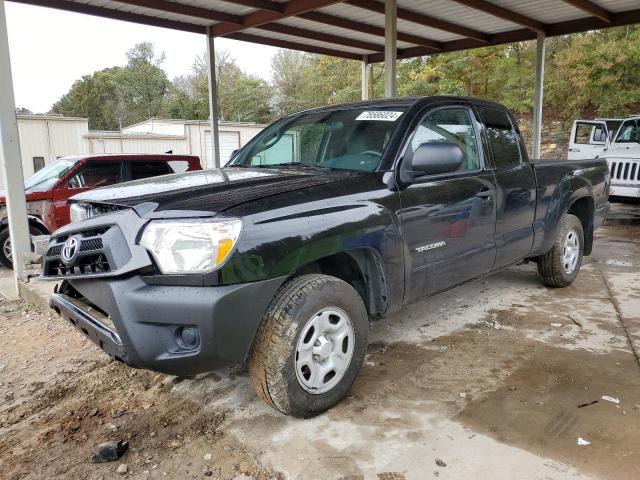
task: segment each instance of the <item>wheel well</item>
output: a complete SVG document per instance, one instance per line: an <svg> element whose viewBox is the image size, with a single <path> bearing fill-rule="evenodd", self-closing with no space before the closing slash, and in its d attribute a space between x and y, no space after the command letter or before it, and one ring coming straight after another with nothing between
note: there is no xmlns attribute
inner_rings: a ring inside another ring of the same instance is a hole
<svg viewBox="0 0 640 480"><path fill-rule="evenodd" d="M387 307L388 297L386 279L382 262L375 253L367 250L356 250L335 254L321 258L302 267L292 277L296 277L305 274L320 273L336 277L350 284L362 298L368 313L372 319L378 319L382 317Z"/></svg>
<svg viewBox="0 0 640 480"><path fill-rule="evenodd" d="M594 227L593 223L594 215L594 203L592 198L588 197L583 197L576 200L570 207L567 213L574 215L579 219L582 225L584 233L584 255L590 255L593 247L593 237Z"/></svg>
<svg viewBox="0 0 640 480"><path fill-rule="evenodd" d="M50 234L50 233L46 227L40 222L32 218L29 218L29 226L38 230L44 235L46 235Z"/></svg>

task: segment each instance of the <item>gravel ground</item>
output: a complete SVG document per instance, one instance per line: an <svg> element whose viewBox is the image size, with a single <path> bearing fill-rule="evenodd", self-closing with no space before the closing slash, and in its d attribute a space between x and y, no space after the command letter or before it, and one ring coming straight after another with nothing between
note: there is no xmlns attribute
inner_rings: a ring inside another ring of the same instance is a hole
<svg viewBox="0 0 640 480"><path fill-rule="evenodd" d="M346 400L330 411L312 420L296 420L277 414L256 399L242 365L187 379L131 369L112 361L53 313L17 302L0 302L0 478L98 478L343 479L552 479L577 478L640 479L640 366L636 354L640 346L640 205L616 207L612 222L598 232L593 256L589 258L574 285L565 289L547 289L537 280L534 265L522 265L415 305L372 326L367 363ZM97 443L121 439L129 442L131 448L115 463L94 464L89 460ZM590 444L578 446L578 438Z"/></svg>

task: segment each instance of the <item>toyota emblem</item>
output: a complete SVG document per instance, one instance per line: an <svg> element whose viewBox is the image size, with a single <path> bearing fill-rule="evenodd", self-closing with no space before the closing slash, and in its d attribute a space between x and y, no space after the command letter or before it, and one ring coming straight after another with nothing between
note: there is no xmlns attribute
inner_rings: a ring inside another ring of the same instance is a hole
<svg viewBox="0 0 640 480"><path fill-rule="evenodd" d="M67 264L71 264L75 259L78 249L78 239L75 237L71 237L66 240L63 246L61 255L63 261Z"/></svg>

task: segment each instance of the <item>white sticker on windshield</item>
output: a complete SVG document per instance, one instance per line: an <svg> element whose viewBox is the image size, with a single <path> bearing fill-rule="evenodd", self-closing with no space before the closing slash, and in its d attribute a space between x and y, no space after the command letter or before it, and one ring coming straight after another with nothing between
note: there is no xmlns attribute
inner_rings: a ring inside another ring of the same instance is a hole
<svg viewBox="0 0 640 480"><path fill-rule="evenodd" d="M390 111L365 111L360 114L355 120L362 120L385 121L396 121L404 112Z"/></svg>

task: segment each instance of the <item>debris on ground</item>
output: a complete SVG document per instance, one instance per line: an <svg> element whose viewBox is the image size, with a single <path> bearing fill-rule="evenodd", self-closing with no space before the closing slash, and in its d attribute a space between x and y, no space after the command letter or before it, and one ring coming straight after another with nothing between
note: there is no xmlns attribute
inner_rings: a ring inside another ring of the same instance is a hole
<svg viewBox="0 0 640 480"><path fill-rule="evenodd" d="M606 396L602 396L602 398L603 400L611 402L615 404L619 404L620 402L619 398L608 396L604 395Z"/></svg>
<svg viewBox="0 0 640 480"><path fill-rule="evenodd" d="M91 461L94 463L104 463L117 460L128 450L129 443L122 440L115 442L104 442L100 444L95 448Z"/></svg>
<svg viewBox="0 0 640 480"><path fill-rule="evenodd" d="M440 459L436 459L435 462L436 465L440 467L446 467L447 465L444 461Z"/></svg>
<svg viewBox="0 0 640 480"><path fill-rule="evenodd" d="M580 446L587 446L591 444L592 443L586 440L581 437L578 437L577 441L577 445Z"/></svg>
<svg viewBox="0 0 640 480"><path fill-rule="evenodd" d="M128 465L126 464L120 464L116 470L116 474L117 473L121 475L125 475L128 471Z"/></svg>

